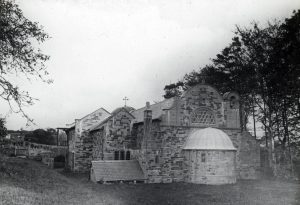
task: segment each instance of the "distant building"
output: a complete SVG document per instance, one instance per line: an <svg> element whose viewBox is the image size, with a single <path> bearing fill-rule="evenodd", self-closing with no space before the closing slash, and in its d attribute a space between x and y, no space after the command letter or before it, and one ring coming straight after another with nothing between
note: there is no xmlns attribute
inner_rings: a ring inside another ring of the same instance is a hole
<svg viewBox="0 0 300 205"><path fill-rule="evenodd" d="M9 143L16 145L23 145L25 140L25 135L29 132L27 131L20 130L20 131L9 130L8 129L7 134L5 138Z"/></svg>
<svg viewBox="0 0 300 205"><path fill-rule="evenodd" d="M220 184L235 183L236 179L256 179L259 175L260 160L259 143L247 132L241 130L239 96L233 92L229 92L221 96L216 89L208 85L200 84L189 89L180 97L175 97L152 105L148 103L145 107L135 110L129 107L119 108L110 113L102 108L75 122L75 124L67 130L69 150L68 165L69 169L76 172L82 172L91 171L91 180L96 181L133 180L145 180L149 183L160 183L183 182L210 184Z"/></svg>

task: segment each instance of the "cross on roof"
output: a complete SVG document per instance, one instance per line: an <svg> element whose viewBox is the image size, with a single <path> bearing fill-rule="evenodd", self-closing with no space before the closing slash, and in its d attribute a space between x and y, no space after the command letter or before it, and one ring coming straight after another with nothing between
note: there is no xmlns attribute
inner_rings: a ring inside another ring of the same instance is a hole
<svg viewBox="0 0 300 205"><path fill-rule="evenodd" d="M123 99L125 103L125 107L126 107L126 103L129 99L125 96Z"/></svg>

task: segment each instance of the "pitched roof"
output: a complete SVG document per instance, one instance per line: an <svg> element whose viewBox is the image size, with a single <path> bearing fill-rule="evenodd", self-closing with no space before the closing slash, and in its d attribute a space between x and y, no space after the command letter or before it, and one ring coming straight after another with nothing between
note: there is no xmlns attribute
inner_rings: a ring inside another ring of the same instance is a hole
<svg viewBox="0 0 300 205"><path fill-rule="evenodd" d="M98 161L92 161L92 174L91 178L96 182L100 181L104 181L135 180L142 180L146 179L142 170L137 160L102 160Z"/></svg>
<svg viewBox="0 0 300 205"><path fill-rule="evenodd" d="M135 110L133 107L127 106L122 106L124 107L119 107L112 111L111 114L117 113L118 112L123 109L124 109L128 112L130 113L131 112Z"/></svg>
<svg viewBox="0 0 300 205"><path fill-rule="evenodd" d="M175 98L170 98L154 104L150 105L150 109L152 110L152 119L158 119L162 116L163 112L163 110L172 108L175 100ZM144 118L144 112L146 109L146 107L144 107L137 110L131 112L131 114L135 117L135 121L136 123L141 122L143 122Z"/></svg>
<svg viewBox="0 0 300 205"><path fill-rule="evenodd" d="M98 130L102 128L105 123L109 121L112 117L116 116L119 112L124 111L126 112L134 118L134 116L129 112L128 111L126 108L122 107L120 108L118 108L114 111L113 111L111 115L102 121L91 127L89 129L90 132Z"/></svg>
<svg viewBox="0 0 300 205"><path fill-rule="evenodd" d="M97 111L101 110L106 113L110 116L110 113L105 109L101 107L101 108L98 109L90 113L79 119L77 120L82 120L96 112L99 112ZM76 124L74 121L73 123L67 124L65 125L69 126L64 130L69 131L73 129L75 129L75 124ZM105 117L101 122L106 119Z"/></svg>
<svg viewBox="0 0 300 205"><path fill-rule="evenodd" d="M107 113L108 114L110 114L107 110L101 107L101 108L98 109L90 113L79 119L80 120L82 120L90 115L91 115L96 112L100 110L101 110Z"/></svg>

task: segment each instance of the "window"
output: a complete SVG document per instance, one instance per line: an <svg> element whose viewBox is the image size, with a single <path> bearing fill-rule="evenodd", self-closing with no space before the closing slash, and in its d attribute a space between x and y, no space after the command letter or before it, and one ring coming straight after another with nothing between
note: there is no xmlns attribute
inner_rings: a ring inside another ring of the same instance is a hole
<svg viewBox="0 0 300 205"><path fill-rule="evenodd" d="M205 107L203 107L195 110L191 115L191 123L197 124L212 125L216 124L215 116L214 116L213 112L209 109Z"/></svg>
<svg viewBox="0 0 300 205"><path fill-rule="evenodd" d="M115 151L114 154L114 160L119 160L119 151Z"/></svg>
<svg viewBox="0 0 300 205"><path fill-rule="evenodd" d="M206 157L205 153L201 153L201 162L205 162L206 161Z"/></svg>
<svg viewBox="0 0 300 205"><path fill-rule="evenodd" d="M124 151L120 151L120 160L124 160L125 158L125 152Z"/></svg>
<svg viewBox="0 0 300 205"><path fill-rule="evenodd" d="M235 106L236 99L235 96L231 96L230 99L230 108L234 108Z"/></svg>
<svg viewBox="0 0 300 205"><path fill-rule="evenodd" d="M123 150L119 151L115 151L114 154L114 160L130 160L130 151L126 151L126 152Z"/></svg>
<svg viewBox="0 0 300 205"><path fill-rule="evenodd" d="M159 162L159 151L156 151L155 159L155 163L158 164Z"/></svg>
<svg viewBox="0 0 300 205"><path fill-rule="evenodd" d="M157 154L155 157L155 163L158 164L159 162L159 156Z"/></svg>
<svg viewBox="0 0 300 205"><path fill-rule="evenodd" d="M127 151L126 154L126 160L130 160L130 151Z"/></svg>

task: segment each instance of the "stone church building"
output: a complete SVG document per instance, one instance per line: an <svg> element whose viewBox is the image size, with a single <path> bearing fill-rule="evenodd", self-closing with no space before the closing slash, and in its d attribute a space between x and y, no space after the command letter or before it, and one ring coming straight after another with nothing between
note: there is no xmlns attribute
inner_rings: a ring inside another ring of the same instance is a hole
<svg viewBox="0 0 300 205"><path fill-rule="evenodd" d="M142 180L148 183L160 183L185 182L207 184L222 184L235 183L237 179L255 179L259 177L260 159L259 145L255 138L245 131L241 131L240 118L240 106L238 93L229 92L221 96L217 90L209 85L199 84L189 89L180 97L175 97L153 104L146 103L145 107L136 110L130 107L121 107L110 113L102 108L80 119L76 120L71 127L67 129L69 152L67 158L67 167L73 172L90 172L91 180L96 182L111 181L131 181Z"/></svg>

